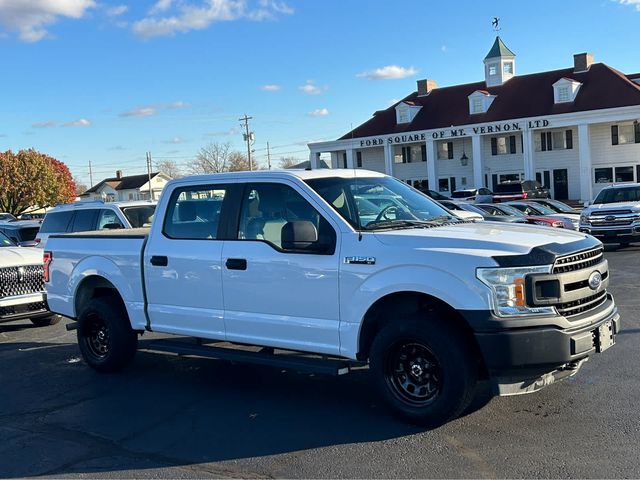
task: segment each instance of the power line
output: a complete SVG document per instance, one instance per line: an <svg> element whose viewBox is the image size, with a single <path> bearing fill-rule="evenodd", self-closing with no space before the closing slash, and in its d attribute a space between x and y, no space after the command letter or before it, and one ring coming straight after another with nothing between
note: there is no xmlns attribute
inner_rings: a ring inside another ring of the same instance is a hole
<svg viewBox="0 0 640 480"><path fill-rule="evenodd" d="M245 130L244 139L247 144L247 154L250 170L251 172L253 169L251 154L251 142L255 139L254 133L249 131L249 121L253 117L248 117L246 113L245 113L244 117L240 118L239 121L243 121Z"/></svg>

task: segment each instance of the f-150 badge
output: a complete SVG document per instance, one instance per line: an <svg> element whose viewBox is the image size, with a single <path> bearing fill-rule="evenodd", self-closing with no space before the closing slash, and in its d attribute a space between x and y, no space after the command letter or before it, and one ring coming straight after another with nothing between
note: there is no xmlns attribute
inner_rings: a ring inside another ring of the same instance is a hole
<svg viewBox="0 0 640 480"><path fill-rule="evenodd" d="M373 265L377 262L375 257L355 256L347 256L349 257L345 257L344 262L346 264L354 264L369 265Z"/></svg>

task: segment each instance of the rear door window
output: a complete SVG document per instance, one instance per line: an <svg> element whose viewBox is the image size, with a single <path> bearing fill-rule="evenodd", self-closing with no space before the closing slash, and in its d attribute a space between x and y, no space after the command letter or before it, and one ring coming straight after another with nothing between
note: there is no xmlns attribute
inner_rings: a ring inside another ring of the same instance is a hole
<svg viewBox="0 0 640 480"><path fill-rule="evenodd" d="M35 227L30 227L26 228L20 228L19 233L21 241L33 241L36 237L39 231L39 228Z"/></svg>
<svg viewBox="0 0 640 480"><path fill-rule="evenodd" d="M79 232L90 231L95 230L98 211L97 209L85 209L81 210L76 210L72 230L74 232Z"/></svg>
<svg viewBox="0 0 640 480"><path fill-rule="evenodd" d="M41 227L40 232L45 233L63 233L67 232L73 215L73 211L61 211L55 212L47 213Z"/></svg>
<svg viewBox="0 0 640 480"><path fill-rule="evenodd" d="M219 185L198 185L174 190L170 200L165 219L163 231L166 237L173 239L194 240L204 239L211 240L217 240L223 201L230 187Z"/></svg>

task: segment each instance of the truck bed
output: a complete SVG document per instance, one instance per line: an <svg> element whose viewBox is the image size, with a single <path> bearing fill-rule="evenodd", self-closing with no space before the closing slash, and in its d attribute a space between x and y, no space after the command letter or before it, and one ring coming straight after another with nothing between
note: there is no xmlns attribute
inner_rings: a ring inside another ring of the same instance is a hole
<svg viewBox="0 0 640 480"><path fill-rule="evenodd" d="M105 238L114 239L121 238L126 239L139 238L146 239L149 233L149 228L137 228L133 229L118 229L112 230L92 231L63 234L58 234L52 235L48 238Z"/></svg>

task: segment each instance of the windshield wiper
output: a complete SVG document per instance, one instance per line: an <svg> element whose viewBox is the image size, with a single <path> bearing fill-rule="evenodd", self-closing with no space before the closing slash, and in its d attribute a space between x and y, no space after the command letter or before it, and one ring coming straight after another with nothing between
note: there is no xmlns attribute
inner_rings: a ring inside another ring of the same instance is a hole
<svg viewBox="0 0 640 480"><path fill-rule="evenodd" d="M367 230L388 229L415 228L431 227L440 225L444 222L451 221L453 218L449 216L437 216L439 217L434 217L428 220L387 220L378 222L364 226L363 229Z"/></svg>

